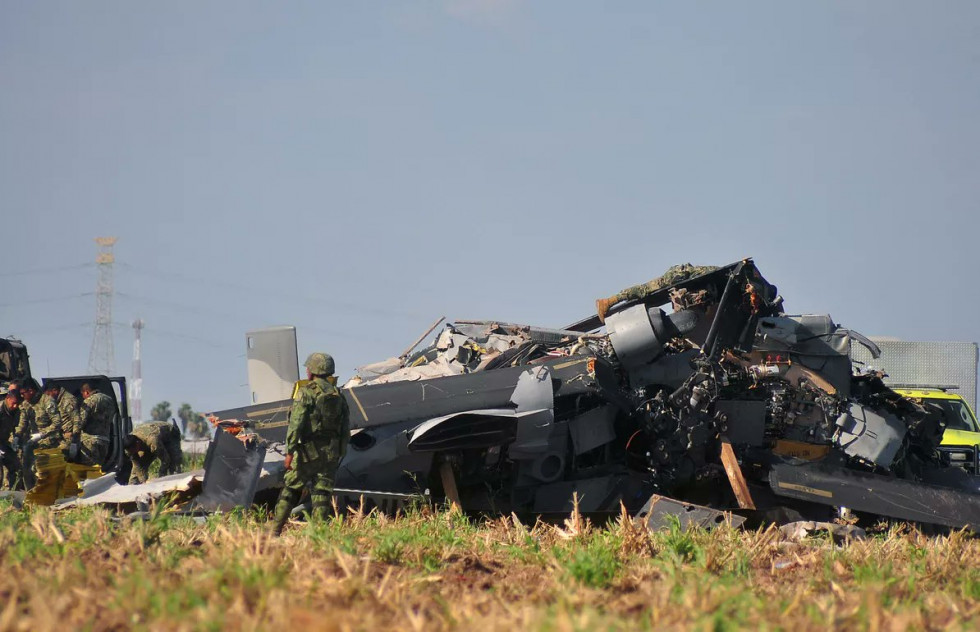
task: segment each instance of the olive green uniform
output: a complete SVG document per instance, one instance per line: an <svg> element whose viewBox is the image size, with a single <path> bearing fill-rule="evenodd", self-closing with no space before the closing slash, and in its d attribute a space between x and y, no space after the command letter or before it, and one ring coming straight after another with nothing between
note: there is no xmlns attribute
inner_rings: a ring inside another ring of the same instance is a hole
<svg viewBox="0 0 980 632"><path fill-rule="evenodd" d="M1 401L0 406L0 454L0 464L7 475L5 482L0 476L0 487L7 489L13 489L18 485L21 474L21 464L12 445L12 440L19 421L19 409L8 409L6 401Z"/></svg>
<svg viewBox="0 0 980 632"><path fill-rule="evenodd" d="M610 298L611 303L633 300L640 300L653 293L666 287L670 287L689 279L719 269L715 266L695 266L689 263L672 266L662 275L646 283L628 288Z"/></svg>
<svg viewBox="0 0 980 632"><path fill-rule="evenodd" d="M293 455L291 469L286 471L283 488L276 506L276 531L280 530L299 501L304 485L310 484L313 518L322 519L326 517L334 484L336 471L345 453L350 435L349 410L345 399L335 385L322 377L317 376L300 388L295 397L290 415L286 438L287 454Z"/></svg>
<svg viewBox="0 0 980 632"><path fill-rule="evenodd" d="M180 431L169 422L148 422L136 426L131 433L147 444L148 450L139 452L135 457L131 456L132 468L129 484L142 484L148 480L150 466L155 459L160 459L159 477L181 472L183 460Z"/></svg>
<svg viewBox="0 0 980 632"><path fill-rule="evenodd" d="M111 426L116 414L116 404L113 398L101 392L94 391L83 401L80 412L81 426L81 462L88 465L103 465L108 455Z"/></svg>
<svg viewBox="0 0 980 632"><path fill-rule="evenodd" d="M24 400L20 403L19 410L19 421L14 434L20 439L22 446L26 443L31 434L37 432L36 418L37 416L37 409L40 403L40 395L36 394L32 400Z"/></svg>
<svg viewBox="0 0 980 632"><path fill-rule="evenodd" d="M81 424L78 401L71 393L62 388L52 397L46 393L42 396L38 406L35 422L37 429L42 435L34 449L48 449L55 448L68 449L70 445L79 441Z"/></svg>
<svg viewBox="0 0 980 632"><path fill-rule="evenodd" d="M19 421L14 434L19 440L21 451L20 457L22 465L22 471L26 489L33 487L35 480L33 447L28 442L30 436L38 431L36 422L42 397L38 392L32 398L22 400L19 407Z"/></svg>

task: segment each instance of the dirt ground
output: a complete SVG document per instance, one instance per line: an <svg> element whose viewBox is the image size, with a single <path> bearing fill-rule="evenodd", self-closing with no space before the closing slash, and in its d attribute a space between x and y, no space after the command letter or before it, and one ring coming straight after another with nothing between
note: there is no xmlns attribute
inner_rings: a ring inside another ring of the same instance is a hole
<svg viewBox="0 0 980 632"><path fill-rule="evenodd" d="M291 523L281 539L269 536L266 516L257 512L208 517L203 523L157 511L147 520L121 520L104 510L19 510L5 502L0 505L0 553L2 557L0 630L90 629L95 630L267 630L274 629L355 630L533 629L538 630L729 629L860 630L977 629L980 619L980 540L967 535L927 536L904 527L892 527L864 540L836 544L826 536L791 542L775 529L744 532L723 527L712 532L671 530L651 534L623 518L597 528L576 515L561 525L525 525L512 518L474 520L455 512L420 511L393 518L375 514L348 513L321 524Z"/></svg>

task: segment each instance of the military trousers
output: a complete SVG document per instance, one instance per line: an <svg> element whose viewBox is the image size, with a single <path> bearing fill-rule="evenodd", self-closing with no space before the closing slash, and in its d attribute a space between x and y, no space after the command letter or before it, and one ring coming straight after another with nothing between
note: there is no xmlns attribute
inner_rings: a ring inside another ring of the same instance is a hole
<svg viewBox="0 0 980 632"><path fill-rule="evenodd" d="M285 471L284 486L280 494L276 507L276 521L284 524L293 508L298 504L305 486L310 486L312 510L312 518L321 520L327 517L331 503L330 501L339 460L323 458L312 462L305 462L294 461L293 469Z"/></svg>
<svg viewBox="0 0 980 632"><path fill-rule="evenodd" d="M109 451L109 438L106 436L89 434L82 432L80 439L80 443L81 447L78 462L88 466L104 465Z"/></svg>

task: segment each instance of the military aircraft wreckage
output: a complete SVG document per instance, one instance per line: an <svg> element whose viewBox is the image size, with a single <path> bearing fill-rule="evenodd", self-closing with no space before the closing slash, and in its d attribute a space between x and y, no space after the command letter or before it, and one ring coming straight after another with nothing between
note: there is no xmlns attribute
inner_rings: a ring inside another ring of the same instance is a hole
<svg viewBox="0 0 980 632"><path fill-rule="evenodd" d="M835 324L828 315L786 315L775 289L749 259L722 267L674 266L664 276L597 302L596 314L559 330L490 321L458 321L446 325L430 346L362 369L343 388L351 413L352 438L337 476L337 495L355 501L360 495L378 502L428 493L432 499L454 501L467 511L532 515L568 513L575 502L583 513L619 513L621 504L655 527L669 515L707 526L720 522L826 520L842 513L980 530L979 479L945 463L937 450L943 431L941 414L890 391L877 374L854 372L849 354L852 341L878 351L866 337ZM219 412L223 425L247 427L269 442L283 441L289 401ZM225 487L253 493L262 459L253 459L247 467L213 474L227 478Z"/></svg>

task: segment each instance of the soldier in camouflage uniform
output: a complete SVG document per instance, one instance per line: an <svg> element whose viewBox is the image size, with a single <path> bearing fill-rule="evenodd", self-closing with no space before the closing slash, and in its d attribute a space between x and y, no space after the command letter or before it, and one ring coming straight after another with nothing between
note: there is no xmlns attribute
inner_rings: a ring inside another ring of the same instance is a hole
<svg viewBox="0 0 980 632"><path fill-rule="evenodd" d="M21 465L20 460L17 456L12 440L19 421L19 398L16 390L6 392L3 401L0 405L0 464L6 472L6 481L0 480L0 487L13 490L20 484L21 472Z"/></svg>
<svg viewBox="0 0 980 632"><path fill-rule="evenodd" d="M19 420L15 432L14 440L19 443L21 447L28 441L29 437L37 431L36 426L36 407L39 403L40 399L38 386L36 382L32 380L28 380L22 384L20 388L21 394L21 401L19 407Z"/></svg>
<svg viewBox="0 0 980 632"><path fill-rule="evenodd" d="M123 446L132 463L132 467L129 484L143 484L149 479L149 468L154 460L160 459L159 476L165 476L182 471L183 460L180 431L170 422L157 421L140 424L124 439Z"/></svg>
<svg viewBox="0 0 980 632"><path fill-rule="evenodd" d="M80 391L83 401L80 413L81 423L81 454L78 462L88 465L104 465L108 455L111 427L117 411L115 401L112 397L96 390L86 383L82 385Z"/></svg>
<svg viewBox="0 0 980 632"><path fill-rule="evenodd" d="M292 511L299 501L305 485L311 485L312 519L325 519L329 508L336 470L345 453L350 435L349 410L345 399L336 386L335 367L332 357L324 353L312 353L306 361L308 382L299 389L294 399L287 430L284 486L276 506L273 533L280 534Z"/></svg>
<svg viewBox="0 0 980 632"><path fill-rule="evenodd" d="M611 307L620 301L639 300L661 289L675 285L691 278L717 270L718 266L695 266L688 263L672 266L661 276L646 283L630 287L608 298L596 300L597 313L601 322L605 322L605 317Z"/></svg>
<svg viewBox="0 0 980 632"><path fill-rule="evenodd" d="M14 448L19 452L26 489L33 487L35 481L33 447L32 439L40 437L36 423L37 414L41 399L37 382L32 379L28 379L20 385L22 399L19 406L19 420L13 441Z"/></svg>
<svg viewBox="0 0 980 632"><path fill-rule="evenodd" d="M44 393L38 406L35 421L39 438L31 437L36 449L46 449L59 448L66 452L68 461L76 460L79 452L80 428L80 412L77 398L66 390L54 383L45 384Z"/></svg>

